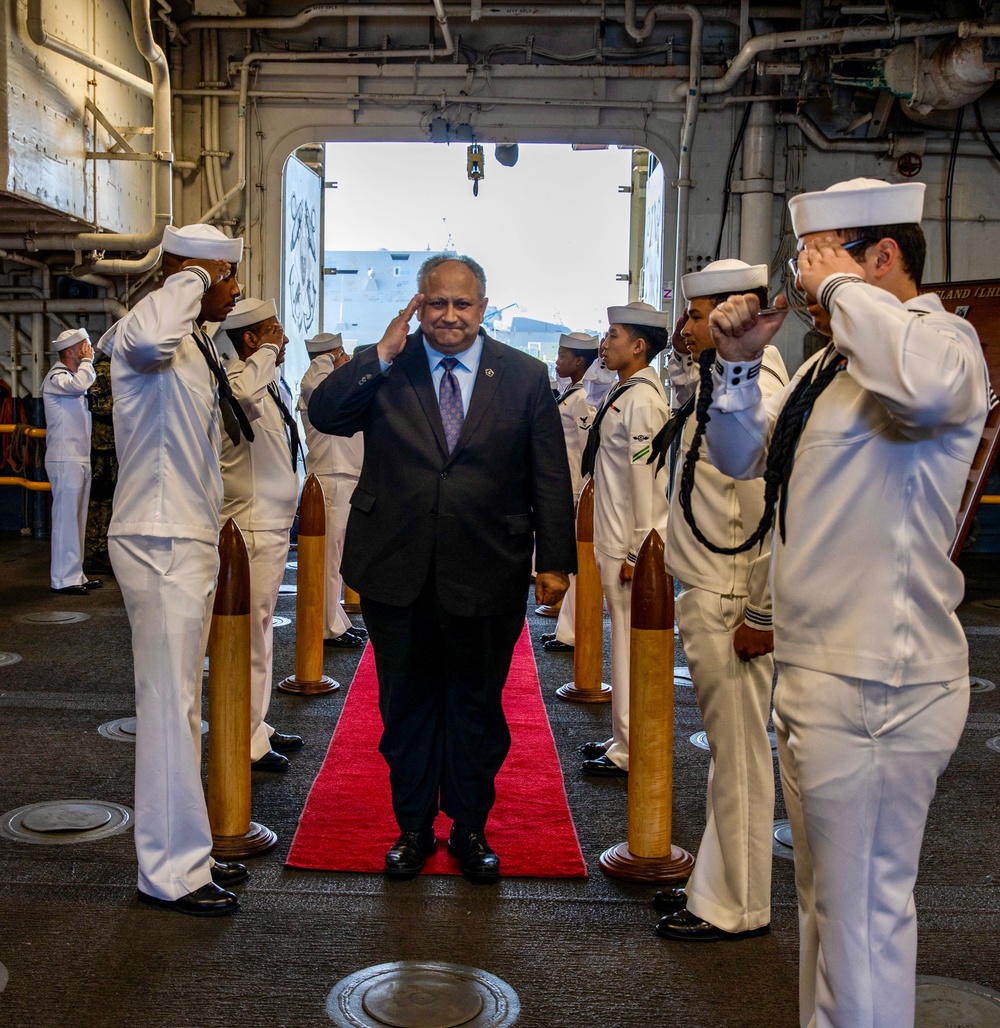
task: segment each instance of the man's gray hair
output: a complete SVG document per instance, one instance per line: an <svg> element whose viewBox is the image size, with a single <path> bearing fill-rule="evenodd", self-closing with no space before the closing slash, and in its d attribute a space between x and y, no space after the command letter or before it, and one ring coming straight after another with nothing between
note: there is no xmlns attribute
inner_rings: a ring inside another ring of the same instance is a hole
<svg viewBox="0 0 1000 1028"><path fill-rule="evenodd" d="M426 259L419 269L417 283L419 292L425 293L427 280L433 271L442 264L451 261L455 261L464 264L475 278L479 287L480 299L485 298L486 294L486 278L484 270L479 263L469 256L446 252L434 255Z"/></svg>

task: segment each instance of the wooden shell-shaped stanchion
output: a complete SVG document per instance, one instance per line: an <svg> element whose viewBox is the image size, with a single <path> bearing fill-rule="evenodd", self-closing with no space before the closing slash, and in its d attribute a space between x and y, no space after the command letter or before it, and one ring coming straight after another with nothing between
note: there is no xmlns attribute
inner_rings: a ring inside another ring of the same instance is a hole
<svg viewBox="0 0 1000 1028"><path fill-rule="evenodd" d="M251 714L250 572L246 545L240 530L230 517L222 528L219 543L220 568L209 638L209 712L207 805L213 838L212 854L219 860L251 856L267 851L277 844L277 836L273 831L251 820L250 802Z"/></svg>
<svg viewBox="0 0 1000 1028"><path fill-rule="evenodd" d="M631 613L628 812L628 840L603 852L599 861L604 873L632 881L664 883L687 880L695 860L687 851L671 845L674 666L672 579L664 572L664 545L657 531L651 530L640 548L632 582Z"/></svg>
<svg viewBox="0 0 1000 1028"><path fill-rule="evenodd" d="M594 554L594 484L589 479L582 491L578 504L576 522L576 539L577 559L574 660L574 680L559 687L556 691L557 697L569 701L587 703L603 703L611 701L611 686L602 682L603 642L603 591Z"/></svg>
<svg viewBox="0 0 1000 1028"><path fill-rule="evenodd" d="M351 613L355 613L361 611L360 596L356 591L345 584L343 592L343 600L342 605L345 611Z"/></svg>
<svg viewBox="0 0 1000 1028"><path fill-rule="evenodd" d="M284 692L303 695L327 694L340 688L340 683L323 674L323 630L325 586L325 545L326 523L325 501L322 487L315 474L310 474L304 485L300 504L298 534L298 569L297 578L295 674L278 683L278 689Z"/></svg>

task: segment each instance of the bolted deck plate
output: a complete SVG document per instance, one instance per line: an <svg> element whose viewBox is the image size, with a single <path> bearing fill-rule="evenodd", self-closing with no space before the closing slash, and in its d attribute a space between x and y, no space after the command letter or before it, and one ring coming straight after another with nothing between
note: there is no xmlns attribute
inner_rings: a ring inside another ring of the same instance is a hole
<svg viewBox="0 0 1000 1028"><path fill-rule="evenodd" d="M343 979L334 986L327 998L326 1013L339 1028L504 1028L515 1023L520 1011L519 999L511 987L500 979L482 970L444 962L401 961L366 968Z"/></svg>
<svg viewBox="0 0 1000 1028"><path fill-rule="evenodd" d="M17 841L43 845L61 845L95 841L124 831L133 825L134 813L131 808L118 804L95 800L57 800L25 805L0 816L0 836Z"/></svg>
<svg viewBox="0 0 1000 1028"><path fill-rule="evenodd" d="M1000 993L979 984L943 977L917 975L916 982L915 1028L995 1028L1000 1022Z"/></svg>

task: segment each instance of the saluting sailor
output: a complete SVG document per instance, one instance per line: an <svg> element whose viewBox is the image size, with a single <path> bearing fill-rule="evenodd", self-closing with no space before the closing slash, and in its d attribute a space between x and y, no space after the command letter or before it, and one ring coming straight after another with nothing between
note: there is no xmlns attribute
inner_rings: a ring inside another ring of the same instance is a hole
<svg viewBox="0 0 1000 1028"><path fill-rule="evenodd" d="M919 293L927 243L920 228L924 184L855 179L788 201L798 245L795 285L804 292L814 324L831 342L798 370L790 386L766 402L760 394L759 356L783 317L760 315L757 297L737 294L715 308L710 317L718 354L707 435L711 459L729 475L756 478L766 466L767 500L778 498L771 552L778 678L773 706L782 782L793 839L800 932L800 1025L821 1028L908 1028L914 1024L917 935L913 892L925 823L936 784L961 736L969 703L968 646L955 610L963 595L963 575L949 557L960 503L991 399L980 339L968 321L945 311L936 295Z"/></svg>
<svg viewBox="0 0 1000 1028"><path fill-rule="evenodd" d="M86 395L96 378L93 363L93 351L86 329L80 328L63 331L53 343L59 356L43 380L42 391L46 425L45 468L52 490L50 581L52 592L81 595L104 584L98 579L88 580L82 569L91 478L91 418Z"/></svg>
<svg viewBox="0 0 1000 1028"><path fill-rule="evenodd" d="M137 712L134 833L139 865L138 900L195 915L226 915L238 908L237 896L222 888L247 878L246 867L211 863L212 838L201 777L201 703L203 668L218 570L218 542L223 491L220 464L220 412L232 440L253 432L234 400L215 347L199 326L206 321L221 322L234 307L241 290L235 274L244 248L242 238L229 238L212 226L201 224L163 231L162 287L146 296L99 341L102 351L112 354L113 415L119 472L109 533L109 552L131 625Z"/></svg>
<svg viewBox="0 0 1000 1028"><path fill-rule="evenodd" d="M693 415L701 353L713 347L708 315L732 293L756 293L763 308L767 304L768 264L751 266L740 260L720 260L681 279L687 306L675 329L666 368L674 396L675 426L683 441L673 474L665 553L666 570L681 585L675 608L678 630L712 754L708 775L705 828L694 869L685 887L665 890L654 896L654 906L666 913L656 931L666 938L711 941L764 931L769 924L774 792L773 756L767 730L771 704L773 635L769 574L770 539L749 551L720 553L709 551L695 535L682 510L683 455L689 451L697 422ZM736 480L720 472L702 452L694 468L689 501L701 531L727 548L736 549L759 524L764 505L764 479ZM789 378L776 346L764 348L759 379L764 399L786 386Z"/></svg>
<svg viewBox="0 0 1000 1028"><path fill-rule="evenodd" d="M596 409L588 400L586 388L582 381L585 374L598 357L599 338L586 333L574 332L560 336L555 368L558 379L569 379L569 384L556 400L560 414L572 481L574 505L578 503L585 481L581 468L583 454ZM544 649L551 652L565 652L573 650L575 643L575 597L576 575L571 575L569 588L562 600L555 632L541 636Z"/></svg>
<svg viewBox="0 0 1000 1028"><path fill-rule="evenodd" d="M319 333L304 342L311 361L301 381L297 406L305 431L307 473L316 475L323 489L326 514L326 577L324 631L325 646L357 648L363 645L368 632L354 627L343 607L341 600L342 585L341 564L351 499L362 468L364 452L363 436L360 432L348 437L333 436L316 430L308 418L308 403L316 386L334 370L351 360L345 352L341 334Z"/></svg>
<svg viewBox="0 0 1000 1028"><path fill-rule="evenodd" d="M584 474L592 472L594 480L594 551L611 620L612 706L613 736L608 741L585 743L582 770L587 775L607 777L624 776L628 771L631 583L639 548L651 528L665 536L667 515L666 474L648 462L653 439L671 416L662 385L650 363L667 346L669 315L641 302L608 308L609 327L600 349L607 367L617 373L618 383L608 395L591 428L582 468Z"/></svg>
<svg viewBox="0 0 1000 1028"><path fill-rule="evenodd" d="M240 528L247 546L250 570L251 642L251 765L254 770L283 773L291 766L285 754L302 747L302 737L280 733L265 721L272 693L273 617L288 558L289 534L295 514L298 492L298 428L278 389L278 367L283 363L287 341L273 300L242 299L222 324L217 344L224 351L227 338L236 355L228 355L225 364L233 392L254 428L254 441L235 444L226 436L222 441L221 463L224 489L223 522L231 517Z"/></svg>

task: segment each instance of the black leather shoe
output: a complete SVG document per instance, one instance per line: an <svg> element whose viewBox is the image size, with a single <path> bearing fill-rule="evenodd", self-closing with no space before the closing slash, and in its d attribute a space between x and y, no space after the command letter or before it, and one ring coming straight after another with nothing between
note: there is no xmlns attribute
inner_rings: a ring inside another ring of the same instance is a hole
<svg viewBox="0 0 1000 1028"><path fill-rule="evenodd" d="M364 627L352 626L346 631L363 639L367 639L369 635L368 631Z"/></svg>
<svg viewBox="0 0 1000 1028"><path fill-rule="evenodd" d="M251 761L251 770L268 772L283 773L288 771L291 765L289 759L272 749L262 757L255 761Z"/></svg>
<svg viewBox="0 0 1000 1028"><path fill-rule="evenodd" d="M539 642L546 643L555 640L557 634L553 633L543 633L539 638Z"/></svg>
<svg viewBox="0 0 1000 1028"><path fill-rule="evenodd" d="M574 646L562 642L557 639L553 639L543 643L543 649L548 652L563 652L568 653L574 651Z"/></svg>
<svg viewBox="0 0 1000 1028"><path fill-rule="evenodd" d="M348 648L355 649L360 648L365 645L365 640L358 636L350 633L350 631L345 631L342 635L332 638L324 639L324 646L336 648Z"/></svg>
<svg viewBox="0 0 1000 1028"><path fill-rule="evenodd" d="M388 851L385 858L385 873L388 878L396 880L404 880L413 878L422 870L426 857L435 852L437 843L432 828L415 831L403 831L397 841Z"/></svg>
<svg viewBox="0 0 1000 1028"><path fill-rule="evenodd" d="M85 590L90 591L103 588L103 581L99 579L88 579L84 584Z"/></svg>
<svg viewBox="0 0 1000 1028"><path fill-rule="evenodd" d="M271 751L281 754L295 751L302 748L304 744L304 740L299 736L291 734L284 734L274 730L269 739Z"/></svg>
<svg viewBox="0 0 1000 1028"><path fill-rule="evenodd" d="M84 596L88 595L88 589L86 585L74 585L61 588L51 588L50 592L63 595L80 595Z"/></svg>
<svg viewBox="0 0 1000 1028"><path fill-rule="evenodd" d="M621 768L605 755L593 759L585 760L582 764L582 770L585 775L597 777L627 777L629 771Z"/></svg>
<svg viewBox="0 0 1000 1028"><path fill-rule="evenodd" d="M242 863L232 862L227 863L216 861L211 868L212 881L216 884L226 889L249 880L250 871Z"/></svg>
<svg viewBox="0 0 1000 1028"><path fill-rule="evenodd" d="M770 929L769 924L762 927L741 932L726 932L692 914L686 907L675 913L667 914L661 918L655 927L655 932L661 937L673 940L703 942L730 941L749 938L767 934Z"/></svg>
<svg viewBox="0 0 1000 1028"><path fill-rule="evenodd" d="M496 882L500 875L499 858L489 845L483 831L456 823L452 826L448 843L448 853L458 858L461 872L464 876L473 881L483 883Z"/></svg>
<svg viewBox="0 0 1000 1028"><path fill-rule="evenodd" d="M684 886L675 886L670 888L657 891L652 898L652 906L661 913L675 913L685 909L688 898Z"/></svg>
<svg viewBox="0 0 1000 1028"><path fill-rule="evenodd" d="M175 900L166 900L151 896L138 889L138 898L140 902L150 905L163 907L182 913L197 916L222 916L230 914L239 909L238 898L233 894L221 888L212 881L197 890Z"/></svg>
<svg viewBox="0 0 1000 1028"><path fill-rule="evenodd" d="M608 744L599 742L589 742L580 747L580 751L587 760L591 760L596 759L605 755L608 748Z"/></svg>

